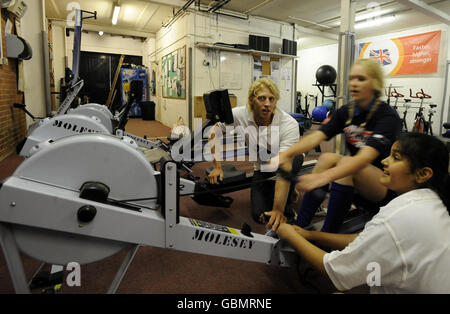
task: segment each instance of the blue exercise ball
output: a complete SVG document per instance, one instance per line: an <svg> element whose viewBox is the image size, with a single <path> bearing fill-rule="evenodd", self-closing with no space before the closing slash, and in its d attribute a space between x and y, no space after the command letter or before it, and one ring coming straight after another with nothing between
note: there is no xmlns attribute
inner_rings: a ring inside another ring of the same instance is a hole
<svg viewBox="0 0 450 314"><path fill-rule="evenodd" d="M329 110L333 108L335 104L333 100L331 99L326 99L323 103L322 105L326 107Z"/></svg>
<svg viewBox="0 0 450 314"><path fill-rule="evenodd" d="M322 121L326 119L328 113L328 109L324 106L318 106L314 108L312 112L312 117L314 121L322 122Z"/></svg>

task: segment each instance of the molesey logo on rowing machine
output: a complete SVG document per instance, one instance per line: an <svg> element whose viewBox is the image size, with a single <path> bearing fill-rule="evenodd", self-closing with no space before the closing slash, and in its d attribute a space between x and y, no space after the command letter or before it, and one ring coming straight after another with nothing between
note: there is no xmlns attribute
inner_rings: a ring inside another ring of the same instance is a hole
<svg viewBox="0 0 450 314"><path fill-rule="evenodd" d="M74 123L60 121L55 119L55 120L52 125L52 126L65 129L68 131L76 133L99 133L100 131L81 126Z"/></svg>
<svg viewBox="0 0 450 314"><path fill-rule="evenodd" d="M203 230L196 229L192 240L195 240L208 243L213 243L218 245L252 250L254 242L250 240L221 234Z"/></svg>

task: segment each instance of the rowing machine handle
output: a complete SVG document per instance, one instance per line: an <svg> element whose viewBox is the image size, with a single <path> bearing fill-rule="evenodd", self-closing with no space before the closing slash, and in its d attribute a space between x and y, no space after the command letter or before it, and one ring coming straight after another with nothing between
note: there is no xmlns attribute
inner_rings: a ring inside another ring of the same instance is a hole
<svg viewBox="0 0 450 314"><path fill-rule="evenodd" d="M23 109L25 108L25 104L15 103L14 102L13 107L19 109Z"/></svg>

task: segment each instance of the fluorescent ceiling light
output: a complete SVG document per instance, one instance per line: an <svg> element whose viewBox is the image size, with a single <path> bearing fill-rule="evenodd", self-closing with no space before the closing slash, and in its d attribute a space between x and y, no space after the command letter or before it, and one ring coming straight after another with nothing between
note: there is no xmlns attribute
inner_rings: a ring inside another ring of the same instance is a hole
<svg viewBox="0 0 450 314"><path fill-rule="evenodd" d="M368 10L369 12L364 13L356 15L355 18L355 22L358 22L363 20L372 18L385 15L390 12L387 10Z"/></svg>
<svg viewBox="0 0 450 314"><path fill-rule="evenodd" d="M355 23L362 22L367 19L375 19L380 16L384 16L383 17L389 14L389 11L387 10L370 10L370 12L361 13L356 15L355 18ZM330 24L332 27L336 27L340 26L341 22L340 19Z"/></svg>
<svg viewBox="0 0 450 314"><path fill-rule="evenodd" d="M115 5L117 6L114 7L114 11L112 20L112 24L115 25L117 24L117 22L120 10L120 6Z"/></svg>
<svg viewBox="0 0 450 314"><path fill-rule="evenodd" d="M395 20L395 15L389 15L381 17L371 19L358 23L355 24L355 29L359 29L381 25L385 23L391 22Z"/></svg>

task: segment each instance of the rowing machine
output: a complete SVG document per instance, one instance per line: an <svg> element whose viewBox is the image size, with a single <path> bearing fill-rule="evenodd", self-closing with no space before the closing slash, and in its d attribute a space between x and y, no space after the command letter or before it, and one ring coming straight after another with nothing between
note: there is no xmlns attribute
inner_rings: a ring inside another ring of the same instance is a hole
<svg viewBox="0 0 450 314"><path fill-rule="evenodd" d="M48 263L63 265L73 262L84 264L102 260L125 248L130 250L108 292L115 292L139 245L152 246L263 263L278 266L292 266L298 261L296 252L276 238L218 225L211 224L179 216L179 197L182 192L177 164L172 161L161 162L161 172L155 171L135 145L114 136L102 134L82 134L56 140L24 161L0 187L0 241L16 293L29 293L19 251L39 260Z"/></svg>

